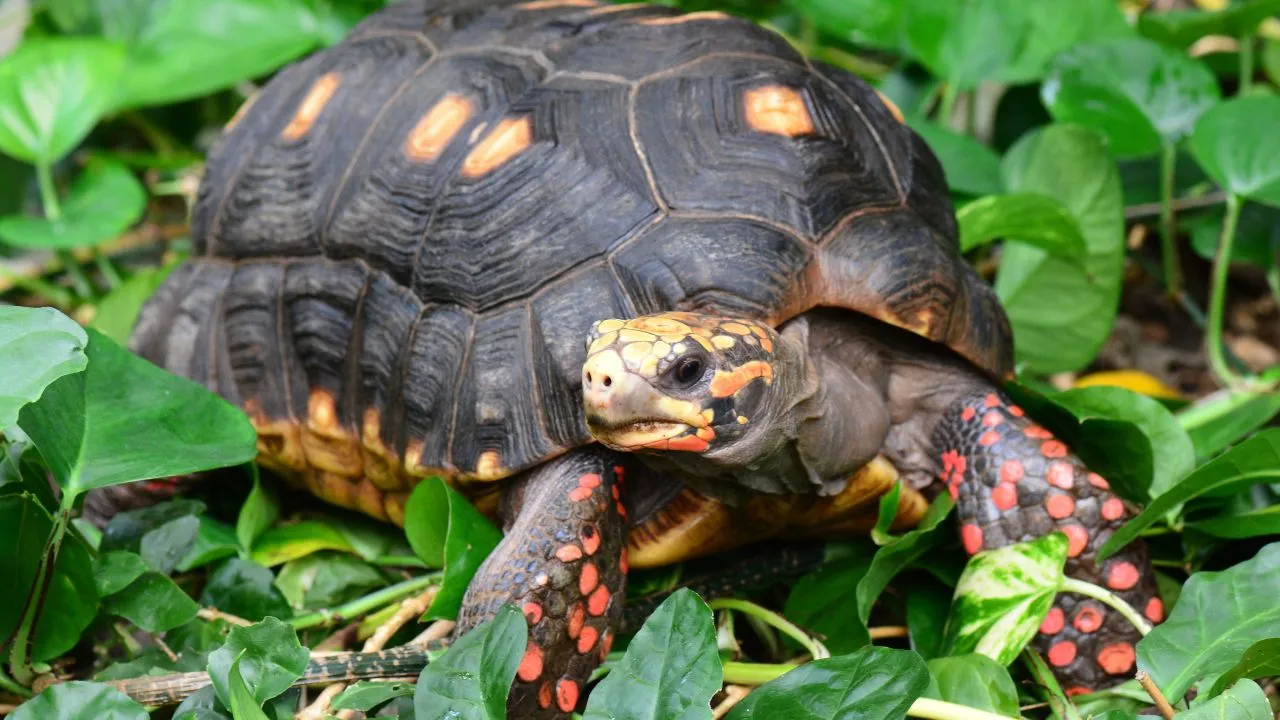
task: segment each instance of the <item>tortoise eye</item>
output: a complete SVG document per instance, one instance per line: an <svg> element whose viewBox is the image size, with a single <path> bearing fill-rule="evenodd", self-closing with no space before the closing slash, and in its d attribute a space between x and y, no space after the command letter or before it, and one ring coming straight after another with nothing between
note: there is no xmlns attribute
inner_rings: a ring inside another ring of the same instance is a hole
<svg viewBox="0 0 1280 720"><path fill-rule="evenodd" d="M705 365L703 359L697 356L687 356L680 359L671 370L671 375L676 382L683 386L690 386L697 382L702 376Z"/></svg>

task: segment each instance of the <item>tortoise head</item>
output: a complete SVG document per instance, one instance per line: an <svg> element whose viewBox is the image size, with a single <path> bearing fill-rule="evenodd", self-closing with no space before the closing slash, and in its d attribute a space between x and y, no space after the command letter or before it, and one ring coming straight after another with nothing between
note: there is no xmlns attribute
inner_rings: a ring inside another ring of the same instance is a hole
<svg viewBox="0 0 1280 720"><path fill-rule="evenodd" d="M676 455L693 453L717 463L737 464L746 459L735 448L757 451L759 442L742 441L769 427L772 419L785 412L787 389L799 374L791 369L804 366L800 351L773 330L754 321L672 311L630 319L608 319L594 323L582 375L586 419L589 431L599 442L614 449L633 452L671 452Z"/></svg>

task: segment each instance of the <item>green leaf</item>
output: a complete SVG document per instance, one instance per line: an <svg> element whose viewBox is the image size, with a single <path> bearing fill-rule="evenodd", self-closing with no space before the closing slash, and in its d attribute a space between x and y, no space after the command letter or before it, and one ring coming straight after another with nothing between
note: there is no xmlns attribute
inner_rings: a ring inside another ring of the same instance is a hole
<svg viewBox="0 0 1280 720"><path fill-rule="evenodd" d="M0 61L0 151L30 164L53 164L77 146L109 108L115 96L124 62L124 50L117 44L87 37L69 38L28 38L12 54Z"/></svg>
<svg viewBox="0 0 1280 720"><path fill-rule="evenodd" d="M91 161L77 177L61 207L60 216L56 219L21 216L0 217L0 241L16 247L52 249L70 249L95 246L118 236L138 221L146 209L147 191L129 169L117 162L98 158Z"/></svg>
<svg viewBox="0 0 1280 720"><path fill-rule="evenodd" d="M273 492L262 483L257 467L253 465L251 470L253 482L252 488L238 514L235 533L241 548L247 551L253 547L258 537L274 524L279 515L279 507Z"/></svg>
<svg viewBox="0 0 1280 720"><path fill-rule="evenodd" d="M1280 209L1266 205L1246 201L1241 205L1230 262L1249 262L1265 271L1275 266L1280 259ZM1211 262L1215 258L1221 237L1225 209L1218 208L1185 224L1191 236L1191 244L1197 255Z"/></svg>
<svg viewBox="0 0 1280 720"><path fill-rule="evenodd" d="M1051 256L1042 250L1019 243L1006 243L995 286L1012 323L1017 358L1028 371L1042 374L1077 370L1090 363L1111 331L1119 299L1125 250L1124 239L1123 201L1116 165L1097 136L1081 126L1051 125L1022 137L1008 152L1002 162L1007 187L1014 192L1038 193L1058 200L1073 213L1081 229L1088 250L1082 264Z"/></svg>
<svg viewBox="0 0 1280 720"><path fill-rule="evenodd" d="M1000 173L1000 159L997 153L973 138L950 130L938 124L918 117L907 117L910 127L923 138L942 164L951 191L978 196L999 194L1004 191Z"/></svg>
<svg viewBox="0 0 1280 720"><path fill-rule="evenodd" d="M1273 392L1248 396L1243 402L1212 418L1191 422L1186 410L1179 414L1180 421L1186 429L1199 457L1211 457L1266 424L1280 412L1280 393ZM1229 396L1214 402L1234 403L1235 398Z"/></svg>
<svg viewBox="0 0 1280 720"><path fill-rule="evenodd" d="M148 720L148 714L145 708L120 691L101 683L76 681L53 684L33 698L25 702L9 715L9 720L49 720L53 718L60 720Z"/></svg>
<svg viewBox="0 0 1280 720"><path fill-rule="evenodd" d="M142 305L158 288L178 264L177 262L160 267L142 269L130 277L99 301L93 320L89 325L122 346L127 346L133 328Z"/></svg>
<svg viewBox="0 0 1280 720"><path fill-rule="evenodd" d="M274 582L295 609L312 609L328 607L345 602L365 593L388 584L388 580L374 567L356 557L334 552L320 552L285 563Z"/></svg>
<svg viewBox="0 0 1280 720"><path fill-rule="evenodd" d="M1280 638L1273 637L1257 641L1245 651L1240 661L1230 669L1220 675L1207 695L1216 696L1240 679L1253 679L1280 676Z"/></svg>
<svg viewBox="0 0 1280 720"><path fill-rule="evenodd" d="M1280 0L1233 0L1220 10L1210 11L1177 9L1159 12L1143 12L1138 17L1138 29L1141 34L1163 44L1180 49L1185 49L1202 37L1209 35L1223 35L1235 38L1254 33L1262 20L1280 13Z"/></svg>
<svg viewBox="0 0 1280 720"><path fill-rule="evenodd" d="M172 572L187 553L194 545L199 532L200 519L192 515L188 515L169 522L145 534L141 540L139 553L143 559L153 570L166 575Z"/></svg>
<svg viewBox="0 0 1280 720"><path fill-rule="evenodd" d="M867 627L858 614L847 610L849 598L856 596L857 588L871 566L873 548L861 543L854 546L855 554L827 563L796 581L788 595L782 614L793 622L822 637L825 645L836 654L851 652L870 643L870 638Z"/></svg>
<svg viewBox="0 0 1280 720"><path fill-rule="evenodd" d="M499 609L494 618L480 624L456 640L447 651L424 669L419 677L414 697L415 715L420 718L450 718L458 720L501 720L506 717L507 697L518 667L527 645L527 626L523 614L509 604Z"/></svg>
<svg viewBox="0 0 1280 720"><path fill-rule="evenodd" d="M270 570L250 561L232 557L210 574L200 599L202 605L214 607L239 617L255 621L271 616L278 617L291 617L293 612L288 602L274 583L274 578Z"/></svg>
<svg viewBox="0 0 1280 720"><path fill-rule="evenodd" d="M1202 496L1223 497L1255 484L1280 480L1280 428L1260 432L1192 472L1167 491L1157 497L1137 516L1118 529L1096 553L1099 563L1127 544L1171 510L1194 498Z"/></svg>
<svg viewBox="0 0 1280 720"><path fill-rule="evenodd" d="M1176 716L1177 720L1274 720L1275 715L1266 695L1254 680L1242 680L1222 694L1210 700Z"/></svg>
<svg viewBox="0 0 1280 720"><path fill-rule="evenodd" d="M970 559L957 586L946 630L945 655L959 655L974 652L981 653L1006 667L1034 636L1050 609L1062 580L1068 545L1067 537L1058 531L1037 539L979 553Z"/></svg>
<svg viewBox="0 0 1280 720"><path fill-rule="evenodd" d="M923 660L914 652L869 646L854 653L806 663L755 689L728 714L727 720L770 720L775 717L793 720L901 720L912 703L925 692L929 682L929 673Z"/></svg>
<svg viewBox="0 0 1280 720"><path fill-rule="evenodd" d="M415 685L407 683L371 682L363 681L350 686L336 697L331 704L332 709L337 710L349 709L366 712L394 698L412 696L415 691Z"/></svg>
<svg viewBox="0 0 1280 720"><path fill-rule="evenodd" d="M206 509L204 503L194 500L178 499L162 502L145 508L120 512L111 517L104 531L101 546L102 551L121 550L140 551L142 540L148 533L174 520L187 516L201 515Z"/></svg>
<svg viewBox="0 0 1280 720"><path fill-rule="evenodd" d="M968 654L956 656L936 658L926 663L935 682L936 694L932 692L926 693L927 697L992 712L1014 718L1020 717L1017 689L1007 669L986 656L978 654Z"/></svg>
<svg viewBox="0 0 1280 720"><path fill-rule="evenodd" d="M1164 623L1157 626L1137 644L1138 668L1148 673L1168 698L1180 698L1196 680L1211 674L1224 672L1236 665L1247 648L1261 640L1280 636L1280 604L1275 603L1280 594L1280 543L1273 543L1261 549L1253 558L1222 571L1194 573L1186 582L1177 603Z"/></svg>
<svg viewBox="0 0 1280 720"><path fill-rule="evenodd" d="M343 535L335 528L315 520L306 520L286 525L273 526L258 536L254 543L251 559L267 567L272 567L323 550L354 551Z"/></svg>
<svg viewBox="0 0 1280 720"><path fill-rule="evenodd" d="M1054 59L1050 74L1042 87L1042 100L1056 121L1084 124L1105 136L1112 151L1121 158L1158 152L1163 144L1176 142L1190 134L1198 118L1221 99L1216 79L1204 64L1183 54L1142 38L1117 38L1078 46Z"/></svg>
<svg viewBox="0 0 1280 720"><path fill-rule="evenodd" d="M407 538L416 555L431 567L444 567L440 590L421 620L454 619L470 581L487 556L502 538L502 534L462 496L438 477L432 476L423 479L412 491L405 508L405 530Z"/></svg>
<svg viewBox="0 0 1280 720"><path fill-rule="evenodd" d="M1280 206L1280 136L1271 131L1280 125L1280 97L1264 95L1231 98L1204 114L1196 125L1189 144L1190 152L1209 176L1228 192L1274 206Z"/></svg>
<svg viewBox="0 0 1280 720"><path fill-rule="evenodd" d="M879 500L877 522L871 533L871 538L876 545L884 545L896 539L890 533L893 523L897 516L899 507L902 482L898 481L892 486L889 492L885 493Z"/></svg>
<svg viewBox="0 0 1280 720"><path fill-rule="evenodd" d="M163 632L187 623L196 617L199 606L167 576L158 572L147 571L124 589L103 599L103 607L108 613L123 617L149 633Z"/></svg>
<svg viewBox="0 0 1280 720"><path fill-rule="evenodd" d="M938 525L948 516L954 506L954 500L946 493L941 493L933 501L917 527L878 549L866 573L858 583L855 595L858 608L858 616L864 626L869 621L872 608L884 589L893 578L926 553L946 541L948 533Z"/></svg>
<svg viewBox="0 0 1280 720"><path fill-rule="evenodd" d="M1133 36L1134 32L1129 26L1118 4L1112 0L1074 0L1068 3L1058 2L1022 2L1019 9L1024 16L1027 27L1023 32L1024 40L1017 46L1018 53L1014 60L1000 70L998 79L1004 83L1021 84L1041 79L1049 69L1050 62L1059 54L1085 41L1094 41L1108 38Z"/></svg>
<svg viewBox="0 0 1280 720"><path fill-rule="evenodd" d="M1274 505L1247 512L1222 515L1204 520L1186 523L1186 527L1218 538L1239 539L1272 535L1280 535L1280 505Z"/></svg>
<svg viewBox="0 0 1280 720"><path fill-rule="evenodd" d="M824 33L844 39L854 44L874 47L887 50L898 50L902 44L903 14L901 4L892 0L794 0L790 4L802 16L815 23Z"/></svg>
<svg viewBox="0 0 1280 720"><path fill-rule="evenodd" d="M937 581L926 576L906 582L903 588L905 595L905 614L911 648L927 660L939 657L950 604L951 589Z"/></svg>
<svg viewBox="0 0 1280 720"><path fill-rule="evenodd" d="M1016 193L1001 195L989 195L966 204L957 213L962 251L967 251L1000 238L1008 238L1043 250L1050 255L1075 260L1082 260L1087 250L1080 226L1072 212L1053 198L1033 193Z"/></svg>
<svg viewBox="0 0 1280 720"><path fill-rule="evenodd" d="M661 720L678 717L683 720L711 719L710 700L721 688L723 673L717 650L712 611L694 591L683 587L668 597L648 619L629 644L622 660L592 692L583 716L584 720Z"/></svg>
<svg viewBox="0 0 1280 720"><path fill-rule="evenodd" d="M202 516L199 520L199 530L194 544L177 566L178 571L185 572L237 554L239 546L234 529L224 523Z"/></svg>
<svg viewBox="0 0 1280 720"><path fill-rule="evenodd" d="M101 553L98 558L94 571L94 579L99 595L104 597L123 590L150 569L139 555L129 551L118 550Z"/></svg>
<svg viewBox="0 0 1280 720"><path fill-rule="evenodd" d="M75 532L67 532L62 540L32 638L32 660L39 662L58 657L73 648L96 614L98 601L89 550ZM0 647L6 647L12 640L34 586L40 561L53 530L53 519L33 495L23 494L0 496L0 527L13 528L0 547Z"/></svg>
<svg viewBox="0 0 1280 720"><path fill-rule="evenodd" d="M229 707L235 720L270 720L261 707L263 701L256 699L249 689L241 668L241 662L248 651L243 649L230 666L227 679L229 699Z"/></svg>
<svg viewBox="0 0 1280 720"><path fill-rule="evenodd" d="M88 342L85 332L74 320L51 308L32 308L13 306L0 306L0 367L4 367L5 381L0 394L0 431L16 424L21 408L39 399L47 386L62 376L83 371L88 362L84 349Z"/></svg>
<svg viewBox="0 0 1280 720"><path fill-rule="evenodd" d="M124 6L104 27L106 36L120 39L127 45L129 53L118 105L122 108L164 104L199 97L269 72L315 48L321 37L316 17L304 3L292 0L152 0L144 12Z"/></svg>
<svg viewBox="0 0 1280 720"><path fill-rule="evenodd" d="M241 410L201 386L171 374L128 352L91 328L86 351L90 366L82 373L66 376L49 385L40 401L23 409L18 423L40 450L64 492L64 505L89 489L144 479L181 475L246 462L256 457L256 433Z"/></svg>
<svg viewBox="0 0 1280 720"><path fill-rule="evenodd" d="M259 705L287 690L305 671L310 657L308 650L300 644L292 627L276 618L268 617L263 621L247 627L236 627L231 630L224 645L209 655L208 672L218 697L225 705L230 705L231 693L229 678L233 670L233 664L238 662L240 671L250 696Z"/></svg>
<svg viewBox="0 0 1280 720"><path fill-rule="evenodd" d="M1014 57L1022 26L1018 0L955 0L951 2L936 2L932 0L908 0L904 5L904 24L908 49L933 73L960 90L972 89L982 81L996 76Z"/></svg>

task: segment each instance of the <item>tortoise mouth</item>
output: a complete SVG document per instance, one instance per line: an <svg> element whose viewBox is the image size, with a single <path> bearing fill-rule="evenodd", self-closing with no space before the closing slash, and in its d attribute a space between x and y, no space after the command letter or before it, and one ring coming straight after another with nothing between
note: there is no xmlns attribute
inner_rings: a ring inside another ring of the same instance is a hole
<svg viewBox="0 0 1280 720"><path fill-rule="evenodd" d="M663 418L647 418L630 420L620 423L610 424L603 418L596 416L588 416L587 421L589 431L601 443L611 448L621 450L634 450L678 437L695 429L686 423Z"/></svg>

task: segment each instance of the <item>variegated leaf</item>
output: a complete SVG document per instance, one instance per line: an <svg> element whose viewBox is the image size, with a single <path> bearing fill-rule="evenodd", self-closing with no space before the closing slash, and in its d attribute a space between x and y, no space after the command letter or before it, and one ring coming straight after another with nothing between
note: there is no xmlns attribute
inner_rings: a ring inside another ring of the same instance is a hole
<svg viewBox="0 0 1280 720"><path fill-rule="evenodd" d="M1056 532L1038 539L980 553L970 559L957 585L946 630L944 655L949 656L977 652L1007 666L1032 638L1047 614L1062 581L1068 545L1067 536Z"/></svg>

